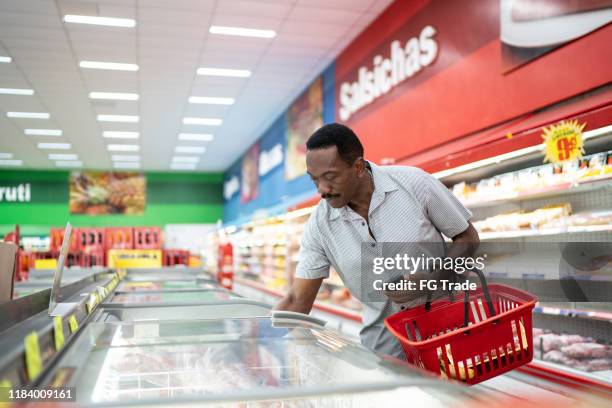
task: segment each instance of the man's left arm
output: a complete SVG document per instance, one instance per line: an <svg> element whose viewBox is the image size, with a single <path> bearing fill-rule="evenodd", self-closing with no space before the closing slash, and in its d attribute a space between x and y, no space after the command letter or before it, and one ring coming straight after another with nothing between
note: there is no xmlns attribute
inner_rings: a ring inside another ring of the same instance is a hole
<svg viewBox="0 0 612 408"><path fill-rule="evenodd" d="M478 248L480 242L479 235L472 223L468 221L468 226L466 230L457 235L452 238L452 243L446 255L453 258L465 256L472 256Z"/></svg>
<svg viewBox="0 0 612 408"><path fill-rule="evenodd" d="M438 180L423 171L421 181L425 188L425 209L430 221L437 230L452 240L452 243L444 256L455 258L472 256L477 249L480 241L478 233L470 221L472 213L460 203L458 199ZM412 281L450 279L449 272L441 270L427 272L417 272L406 278ZM404 303L423 296L424 292L416 291L404 291L386 292L387 297L397 303Z"/></svg>

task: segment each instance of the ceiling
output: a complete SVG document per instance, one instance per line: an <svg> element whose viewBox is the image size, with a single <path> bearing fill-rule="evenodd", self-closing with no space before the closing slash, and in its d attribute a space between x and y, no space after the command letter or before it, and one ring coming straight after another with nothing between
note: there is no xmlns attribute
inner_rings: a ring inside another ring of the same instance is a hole
<svg viewBox="0 0 612 408"><path fill-rule="evenodd" d="M222 171L231 165L271 124L299 93L366 27L390 4L393 0L101 0L97 1L1 0L0 5L0 56L12 57L12 63L0 63L0 88L27 88L36 91L32 96L0 95L0 152L24 163L19 168L57 169L59 165L49 159L48 154L76 154L86 169L113 169L112 155L137 154L143 170L169 171L177 146L206 146L204 154L179 154L201 158L194 171ZM65 14L90 15L136 19L136 26L132 28L97 26L62 22ZM277 31L274 38L252 38L210 34L210 25L256 28ZM249 78L232 78L195 75L198 67L236 68L253 71ZM78 67L81 60L138 64L138 72L87 69ZM93 91L134 93L139 95L139 101L91 100L88 94ZM229 97L236 99L232 106L193 104L188 103L189 96ZM139 115L139 123L117 123L97 122L98 114ZM221 126L183 125L182 117L218 117L224 121ZM210 142L178 141L178 133L213 133L214 139ZM109 139L102 136L103 131L140 132L137 140ZM50 119L7 118L8 111L50 113ZM24 129L62 129L62 136L33 136L24 134ZM106 146L110 144L139 144L139 152L109 152ZM42 142L63 142L72 144L70 150L41 150L37 144ZM12 163L0 160L0 168L8 168Z"/></svg>

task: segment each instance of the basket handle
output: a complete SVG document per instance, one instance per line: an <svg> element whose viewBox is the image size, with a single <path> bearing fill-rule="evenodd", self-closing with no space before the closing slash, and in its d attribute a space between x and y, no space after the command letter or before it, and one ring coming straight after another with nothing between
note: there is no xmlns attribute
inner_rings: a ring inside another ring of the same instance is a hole
<svg viewBox="0 0 612 408"><path fill-rule="evenodd" d="M486 279L483 273L480 269L475 268L475 269L469 271L477 274L479 278L481 285L484 297L491 317L495 315L495 310L493 306L491 298ZM469 290L466 290L464 297L464 323L463 327L467 327L469 322L469 310L468 306L469 300ZM426 301L425 308L428 312L430 310L432 298L432 292L428 292ZM450 301L453 301L452 297ZM465 276L463 279L466 280Z"/></svg>

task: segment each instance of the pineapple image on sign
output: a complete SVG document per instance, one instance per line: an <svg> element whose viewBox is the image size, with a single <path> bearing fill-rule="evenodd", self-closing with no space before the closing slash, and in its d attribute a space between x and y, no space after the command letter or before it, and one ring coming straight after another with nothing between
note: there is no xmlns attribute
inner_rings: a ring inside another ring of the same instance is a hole
<svg viewBox="0 0 612 408"><path fill-rule="evenodd" d="M144 175L140 173L116 172L72 172L70 179L70 213L94 215L107 214L144 214L146 199L146 181Z"/></svg>

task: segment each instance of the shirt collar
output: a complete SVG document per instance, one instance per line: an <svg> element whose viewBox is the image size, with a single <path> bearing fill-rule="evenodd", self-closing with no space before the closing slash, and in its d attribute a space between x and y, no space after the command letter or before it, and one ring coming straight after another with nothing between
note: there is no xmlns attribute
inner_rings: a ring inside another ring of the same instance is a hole
<svg viewBox="0 0 612 408"><path fill-rule="evenodd" d="M383 171L376 165L366 161L366 166L371 170L374 183L374 190L372 200L374 200L374 196L379 196L381 202L384 197L385 193L398 190L396 183ZM329 218L330 221L334 220L343 215L348 215L348 207L345 206L340 208L336 208L330 207Z"/></svg>

